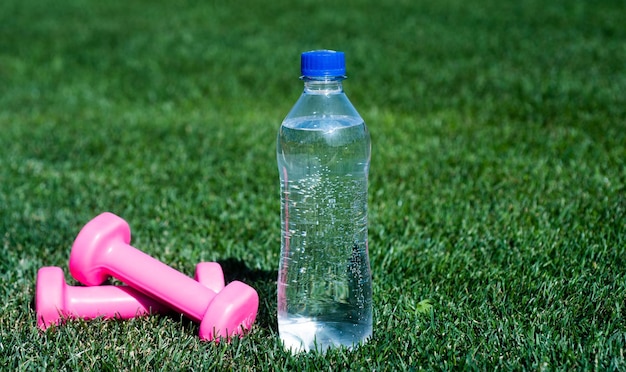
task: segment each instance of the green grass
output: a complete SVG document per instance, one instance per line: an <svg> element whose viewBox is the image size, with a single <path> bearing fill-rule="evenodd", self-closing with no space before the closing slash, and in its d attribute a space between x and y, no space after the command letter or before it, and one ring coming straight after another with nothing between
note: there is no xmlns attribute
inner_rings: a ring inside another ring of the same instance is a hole
<svg viewBox="0 0 626 372"><path fill-rule="evenodd" d="M154 1L99 2L84 0L38 1L0 1L0 321L0 366L7 370L335 370L476 369L585 370L626 369L626 30L626 7L622 1L434 1L260 2ZM278 176L275 160L275 137L279 124L300 93L299 52L320 47L346 51L349 78L345 90L370 127L373 149L370 182L370 255L374 284L375 323L372 341L355 350L293 356L283 350L277 337L275 283L280 248ZM260 315L251 335L230 344L202 343L197 337L198 326L181 317L157 316L129 321L72 322L43 334L37 330L32 305L37 268L46 265L62 266L70 283L67 261L74 237L86 222L104 210L114 212L130 222L135 246L190 276L197 261L221 261L229 280L240 279L257 288L261 298Z"/></svg>

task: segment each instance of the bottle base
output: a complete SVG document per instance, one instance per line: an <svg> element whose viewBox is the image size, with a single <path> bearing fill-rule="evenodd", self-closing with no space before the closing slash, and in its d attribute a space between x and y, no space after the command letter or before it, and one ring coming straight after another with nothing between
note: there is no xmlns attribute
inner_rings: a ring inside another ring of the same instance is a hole
<svg viewBox="0 0 626 372"><path fill-rule="evenodd" d="M349 322L327 321L320 321L314 318L300 317L290 317L286 319L279 319L279 334L284 347L294 353L305 352L313 350L324 352L331 348L342 347L349 349L355 348L364 343L371 337L372 331L371 324L363 324Z"/></svg>

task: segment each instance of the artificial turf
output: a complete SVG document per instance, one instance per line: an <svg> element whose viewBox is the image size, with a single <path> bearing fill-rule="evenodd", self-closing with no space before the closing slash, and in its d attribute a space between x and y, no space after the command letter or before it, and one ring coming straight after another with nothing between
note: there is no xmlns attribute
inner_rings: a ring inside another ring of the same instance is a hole
<svg viewBox="0 0 626 372"><path fill-rule="evenodd" d="M5 0L0 3L0 365L5 370L369 370L465 369L596 370L626 369L626 98L626 6L623 1L426 1L240 1L225 3L198 1L129 1L125 2ZM322 48L345 51L349 78L343 87L369 126L373 143L369 197L369 249L374 291L374 337L358 349L291 355L279 343L276 321L276 282L280 245L279 190L274 141L279 124L301 92L299 52ZM103 211L113 212L130 222L135 246L190 276L197 261L222 262L227 281L241 280L256 288L261 299L258 321L250 334L229 344L199 342L196 324L178 316L155 316L127 321L73 321L44 333L38 331L33 306L35 277L39 266L62 266L71 285L67 261L73 239L86 222Z"/></svg>

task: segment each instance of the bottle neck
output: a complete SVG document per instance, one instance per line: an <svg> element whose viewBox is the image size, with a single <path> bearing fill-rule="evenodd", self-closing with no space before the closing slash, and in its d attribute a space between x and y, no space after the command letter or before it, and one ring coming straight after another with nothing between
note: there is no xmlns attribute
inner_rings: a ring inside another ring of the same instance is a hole
<svg viewBox="0 0 626 372"><path fill-rule="evenodd" d="M343 89L342 82L345 78L344 76L315 78L304 76L300 79L304 81L304 93L307 94L323 94L323 95L343 93Z"/></svg>

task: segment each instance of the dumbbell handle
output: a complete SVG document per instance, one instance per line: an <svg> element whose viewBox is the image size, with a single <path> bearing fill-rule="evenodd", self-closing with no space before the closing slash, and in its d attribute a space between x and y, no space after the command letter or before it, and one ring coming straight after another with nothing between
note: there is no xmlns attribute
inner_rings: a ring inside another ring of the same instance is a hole
<svg viewBox="0 0 626 372"><path fill-rule="evenodd" d="M127 286L104 285L99 287L87 287L69 286L66 288L67 294L66 310L70 313L85 314L93 313L95 318L100 314L105 314L105 308L115 308L115 314L111 314L117 316L123 319L128 319L142 314L146 314L150 312L161 313L169 311L169 307ZM127 300L132 297L136 302ZM103 309L98 308L99 305L104 305Z"/></svg>
<svg viewBox="0 0 626 372"><path fill-rule="evenodd" d="M201 321L208 306L216 295L215 292L167 265L143 252L123 242L112 243L106 253L107 257L103 262L102 268L115 278L151 297L156 298L195 320Z"/></svg>

